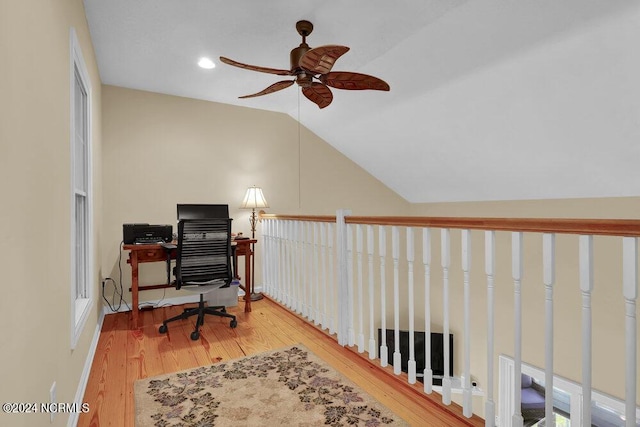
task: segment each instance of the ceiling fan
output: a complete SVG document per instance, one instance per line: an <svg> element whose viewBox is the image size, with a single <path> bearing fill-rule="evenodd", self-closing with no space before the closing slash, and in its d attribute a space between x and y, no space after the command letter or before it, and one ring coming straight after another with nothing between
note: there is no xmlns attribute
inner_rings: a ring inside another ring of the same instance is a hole
<svg viewBox="0 0 640 427"><path fill-rule="evenodd" d="M238 97L242 98L250 98L269 94L286 88L296 83L302 88L302 93L320 108L324 108L331 104L334 96L328 86L338 89L353 90L374 90L389 91L390 87L385 81L369 75L351 72L337 71L331 71L336 60L348 51L350 47L335 45L326 45L311 49L306 42L306 38L314 30L311 22L304 20L296 22L296 29L302 37L302 44L290 51L290 60L291 66L289 70L264 67L251 65L238 62L225 57L219 57L222 62L233 66L250 70L284 76L295 76L295 80L284 80L273 84L260 92Z"/></svg>

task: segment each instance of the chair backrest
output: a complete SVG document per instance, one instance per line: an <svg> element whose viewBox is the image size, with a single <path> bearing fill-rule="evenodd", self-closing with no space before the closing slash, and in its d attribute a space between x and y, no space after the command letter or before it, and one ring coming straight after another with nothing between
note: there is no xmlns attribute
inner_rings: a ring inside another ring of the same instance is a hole
<svg viewBox="0 0 640 427"><path fill-rule="evenodd" d="M218 283L222 286L229 284L232 279L231 256L231 218L211 218L210 219L182 220L178 223L178 243L176 257L176 289L186 284L203 284Z"/></svg>

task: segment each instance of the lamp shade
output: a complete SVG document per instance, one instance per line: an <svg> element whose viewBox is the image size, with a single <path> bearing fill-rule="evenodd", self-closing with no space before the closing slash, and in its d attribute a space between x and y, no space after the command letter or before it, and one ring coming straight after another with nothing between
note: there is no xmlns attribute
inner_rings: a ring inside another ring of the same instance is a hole
<svg viewBox="0 0 640 427"><path fill-rule="evenodd" d="M245 196L241 205L241 208L246 209L265 208L269 207L267 202L260 187L252 186L247 189Z"/></svg>

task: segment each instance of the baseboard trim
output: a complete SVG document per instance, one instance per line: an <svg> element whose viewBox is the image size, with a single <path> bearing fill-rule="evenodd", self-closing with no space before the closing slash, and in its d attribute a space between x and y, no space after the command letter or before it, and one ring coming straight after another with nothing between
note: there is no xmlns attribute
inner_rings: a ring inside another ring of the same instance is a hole
<svg viewBox="0 0 640 427"><path fill-rule="evenodd" d="M178 305L190 303L195 303L199 302L199 294L192 294L188 295L180 296L168 298L164 298L157 300L151 300L143 301L139 302L139 309L149 306L150 307L157 308L167 306ZM123 304L119 309L114 311L110 309L109 305L103 305L103 315L119 312L126 312L131 311L131 307Z"/></svg>
<svg viewBox="0 0 640 427"><path fill-rule="evenodd" d="M86 358L81 376L79 380L74 402L80 405L82 404L92 365L99 340L100 334L104 319L105 313L101 311ZM68 427L76 427L79 417L79 412L71 412L67 424Z"/></svg>

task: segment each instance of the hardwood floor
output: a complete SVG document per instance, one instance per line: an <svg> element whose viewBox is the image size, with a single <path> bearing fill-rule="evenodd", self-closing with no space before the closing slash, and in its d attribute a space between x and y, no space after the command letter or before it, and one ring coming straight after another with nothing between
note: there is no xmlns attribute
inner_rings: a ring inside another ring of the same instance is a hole
<svg viewBox="0 0 640 427"><path fill-rule="evenodd" d="M382 369L352 350L338 345L336 340L275 303L265 298L252 304L253 312L243 313L243 304L227 309L238 317L238 325L236 329L229 328L229 319L208 317L201 331L201 339L193 342L189 336L196 320L192 319L170 323L168 334L160 334L157 329L164 319L182 312L183 306L174 306L140 312L140 330L130 330L130 313L109 314L105 318L84 398L91 408L89 413L80 415L78 426L134 426L133 384L138 379L154 376L241 357L294 344L301 343L414 426L454 426L461 425L484 426L484 421L478 417L464 419L460 406L453 404L444 410L437 394L428 397L421 390L421 386L407 384L405 376L395 376L390 369Z"/></svg>

